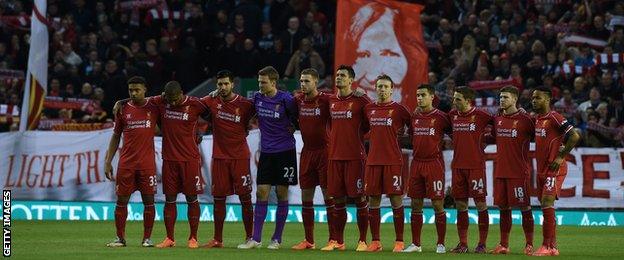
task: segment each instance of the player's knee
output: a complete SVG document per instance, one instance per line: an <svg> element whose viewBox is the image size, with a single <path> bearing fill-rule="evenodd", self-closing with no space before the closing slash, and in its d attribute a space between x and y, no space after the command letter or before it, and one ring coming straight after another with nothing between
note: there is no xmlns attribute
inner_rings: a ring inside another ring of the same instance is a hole
<svg viewBox="0 0 624 260"><path fill-rule="evenodd" d="M468 204L467 199L456 199L455 202L457 210L463 211L467 210L468 206Z"/></svg>
<svg viewBox="0 0 624 260"><path fill-rule="evenodd" d="M186 195L186 199L187 203L191 203L197 201L197 195Z"/></svg>
<svg viewBox="0 0 624 260"><path fill-rule="evenodd" d="M444 201L442 200L432 200L432 204L434 209L434 212L439 213L444 211ZM421 210L423 206L423 205L421 203L420 208Z"/></svg>
<svg viewBox="0 0 624 260"><path fill-rule="evenodd" d="M422 210L424 206L424 201L421 199L412 199L411 206L413 209L417 209L418 211L422 211Z"/></svg>
<svg viewBox="0 0 624 260"><path fill-rule="evenodd" d="M381 196L370 196L369 199L369 206L375 208L375 207L379 207L380 205L381 200Z"/></svg>
<svg viewBox="0 0 624 260"><path fill-rule="evenodd" d="M142 198L143 204L148 205L150 204L154 204L154 195L150 194L141 194Z"/></svg>
<svg viewBox="0 0 624 260"><path fill-rule="evenodd" d="M239 200L242 202L251 201L251 194L243 194L239 195Z"/></svg>
<svg viewBox="0 0 624 260"><path fill-rule="evenodd" d="M131 196L118 196L117 200L117 204L121 205L125 205L128 204L130 197Z"/></svg>

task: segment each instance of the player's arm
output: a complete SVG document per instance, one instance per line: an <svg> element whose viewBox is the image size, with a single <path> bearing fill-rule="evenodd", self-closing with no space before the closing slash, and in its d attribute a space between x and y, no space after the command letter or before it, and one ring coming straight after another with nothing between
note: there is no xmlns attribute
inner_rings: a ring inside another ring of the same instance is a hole
<svg viewBox="0 0 624 260"><path fill-rule="evenodd" d="M105 158L105 175L108 180L113 180L113 173L112 160L119 146L120 141L121 137L122 131L124 127L123 121L121 116L118 116L121 114L115 114L115 125L111 139L109 143L108 149Z"/></svg>
<svg viewBox="0 0 624 260"><path fill-rule="evenodd" d="M566 122L563 126L567 125L567 131L564 138L565 142L564 146L559 152L555 160L551 163L549 167L551 171L557 171L561 164L565 162L565 158L576 145L579 141L581 137L578 131L574 128L570 124Z"/></svg>
<svg viewBox="0 0 624 260"><path fill-rule="evenodd" d="M298 118L297 107L296 103L294 99L291 95L288 95L288 97L284 99L286 116L290 119L289 120L294 128L292 132L294 132L294 129L299 129Z"/></svg>

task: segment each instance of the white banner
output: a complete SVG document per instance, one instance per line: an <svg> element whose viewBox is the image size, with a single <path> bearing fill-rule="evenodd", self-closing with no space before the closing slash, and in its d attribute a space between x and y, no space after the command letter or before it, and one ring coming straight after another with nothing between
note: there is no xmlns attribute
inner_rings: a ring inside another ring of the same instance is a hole
<svg viewBox="0 0 624 260"><path fill-rule="evenodd" d="M4 133L0 134L0 179L5 189L11 189L14 200L108 201L115 201L114 184L105 178L103 169L105 153L111 136L112 129L89 132L51 132L35 131ZM576 148L568 159L569 173L563 185L563 190L557 206L561 208L624 208L624 148ZM212 136L205 136L200 148L203 158L202 172L206 181L206 193L200 196L201 202L212 202L210 176L210 169L212 145ZM250 161L251 173L255 178L257 161L259 157L259 131L253 130L247 138L253 157ZM488 204L492 206L492 174L493 164L491 160L495 157L496 146L488 146L486 150L489 160L486 164L487 170ZM450 187L451 176L450 165L453 151L444 151L446 170L446 186ZM301 204L299 186L291 186L290 203ZM162 162L160 157L161 139L155 138L156 153L159 181ZM299 154L302 147L301 136L297 131L295 135L297 142L297 150ZM324 204L318 187L314 204ZM157 200L163 201L162 185L158 186ZM227 203L238 203L237 196L230 196ZM405 162L411 155L411 150L404 150ZM132 201L140 201L140 194L134 193ZM532 205L539 205L535 196L532 200ZM178 197L179 201L184 201L183 195ZM277 200L272 193L271 201ZM409 169L409 165L405 165L404 170ZM116 157L112 165L117 163Z"/></svg>

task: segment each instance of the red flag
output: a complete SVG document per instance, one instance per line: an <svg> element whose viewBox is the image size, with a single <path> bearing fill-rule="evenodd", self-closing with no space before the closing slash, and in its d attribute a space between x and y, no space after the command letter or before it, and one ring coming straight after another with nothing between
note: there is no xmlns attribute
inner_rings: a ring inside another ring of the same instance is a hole
<svg viewBox="0 0 624 260"><path fill-rule="evenodd" d="M336 33L335 64L336 68L343 64L353 66L356 74L355 85L362 88L372 98L376 97L374 86L375 80L380 74L385 74L391 77L395 83L395 92L392 100L399 101L413 110L416 106L416 90L418 85L428 81L428 55L423 36L423 32L420 20L420 13L423 7L417 4L386 0L342 0L338 2Z"/></svg>

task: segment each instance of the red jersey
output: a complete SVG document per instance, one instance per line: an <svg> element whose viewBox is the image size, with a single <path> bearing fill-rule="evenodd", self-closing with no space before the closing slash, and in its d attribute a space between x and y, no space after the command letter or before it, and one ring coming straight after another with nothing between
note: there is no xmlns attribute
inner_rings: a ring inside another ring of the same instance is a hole
<svg viewBox="0 0 624 260"><path fill-rule="evenodd" d="M487 126L492 124L493 117L485 111L473 107L466 113L462 113L456 110L449 111L449 116L451 120L453 130L452 135L454 151L452 164L452 168L459 169L480 169L485 168L484 147L484 136Z"/></svg>
<svg viewBox="0 0 624 260"><path fill-rule="evenodd" d="M370 128L370 148L366 163L368 165L402 165L402 155L398 137L404 133L405 127L410 128L411 115L407 108L398 103L393 101L385 103L371 103L365 106L364 111L367 117Z"/></svg>
<svg viewBox="0 0 624 260"><path fill-rule="evenodd" d="M147 101L143 106L136 106L130 101L123 105L115 119L114 133L122 135L123 141L118 164L118 168L135 170L152 169L156 169L155 159L154 136L159 116L158 109Z"/></svg>
<svg viewBox="0 0 624 260"><path fill-rule="evenodd" d="M250 152L246 138L248 134L248 128L249 122L255 114L255 109L253 103L249 100L237 94L231 101L225 101L221 98L204 97L202 101L210 109L211 115L211 120L213 128L213 153L211 157L221 159L250 159Z"/></svg>
<svg viewBox="0 0 624 260"><path fill-rule="evenodd" d="M415 161L431 161L442 157L442 139L445 133L450 132L451 124L447 114L435 108L434 110L424 113L418 111L413 114L412 121L413 137L412 135L413 157Z"/></svg>
<svg viewBox="0 0 624 260"><path fill-rule="evenodd" d="M305 95L299 95L295 96L298 113L299 124L300 130L304 144L303 150L315 150L326 149L329 141L329 131L328 129L330 120L329 107L329 103L330 95L319 91L318 95L310 100L305 100Z"/></svg>
<svg viewBox="0 0 624 260"><path fill-rule="evenodd" d="M495 136L497 145L496 162L494 173L494 178L527 178L530 174L531 161L528 156L529 148L529 144L534 134L535 127L533 119L522 109L512 114L505 115L500 114L495 117L495 122L493 130L493 136Z"/></svg>
<svg viewBox="0 0 624 260"><path fill-rule="evenodd" d="M367 104L371 103L370 99L365 95L357 97L352 94L345 97L341 97L337 94L330 97L329 108L331 119L330 142L328 158L332 160L356 160L365 159L366 155L363 143L363 136L368 130L368 125L364 108Z"/></svg>
<svg viewBox="0 0 624 260"><path fill-rule="evenodd" d="M554 161L558 153L560 148L563 144L563 140L565 136L573 127L562 115L554 111L551 111L544 115L538 115L535 124L535 136L536 152L537 168L538 174L545 174L547 171L550 163ZM559 173L566 174L567 164L564 163L559 167L564 169Z"/></svg>
<svg viewBox="0 0 624 260"><path fill-rule="evenodd" d="M163 140L162 147L162 151L163 159L169 161L186 161L199 160L200 156L199 149L196 140L197 122L200 115L208 111L208 108L203 104L199 98L188 96L183 96L183 102L175 107L168 104L159 96L151 97L150 101L158 107L161 117L161 128Z"/></svg>

